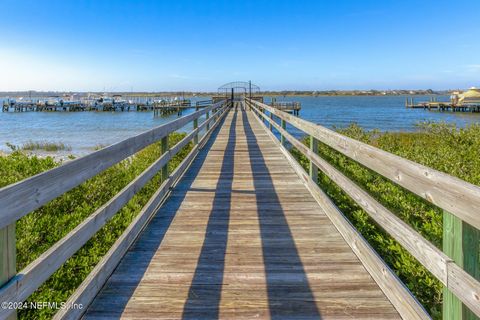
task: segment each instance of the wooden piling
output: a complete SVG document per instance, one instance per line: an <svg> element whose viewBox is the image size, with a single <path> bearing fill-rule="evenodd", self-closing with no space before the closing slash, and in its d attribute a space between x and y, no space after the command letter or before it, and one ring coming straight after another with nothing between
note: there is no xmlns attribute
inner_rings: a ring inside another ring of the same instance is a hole
<svg viewBox="0 0 480 320"><path fill-rule="evenodd" d="M208 110L206 113L206 121L210 120L209 119L210 115L210 113ZM210 126L209 122L207 122L206 128L207 132L210 128Z"/></svg>
<svg viewBox="0 0 480 320"><path fill-rule="evenodd" d="M318 169L310 159L309 162L309 174L313 181L316 183L318 182ZM311 136L310 137L310 150L316 154L318 154L318 141L315 137Z"/></svg>
<svg viewBox="0 0 480 320"><path fill-rule="evenodd" d="M281 120L281 125L282 129L286 129L286 121L282 119ZM284 136L285 135L281 134L281 144L284 145L285 145L285 141L286 141Z"/></svg>
<svg viewBox="0 0 480 320"><path fill-rule="evenodd" d="M193 128L194 130L198 128L198 118L197 118L193 120ZM194 137L194 145L197 145L199 140L199 137L198 132L197 132ZM200 108L196 107L196 111L200 110L198 109Z"/></svg>
<svg viewBox="0 0 480 320"><path fill-rule="evenodd" d="M169 147L168 145L169 141L168 142L169 135L167 134L161 141L161 153L162 155L168 151ZM162 183L167 179L169 174L168 170L169 162L168 162L162 167L161 172L161 183Z"/></svg>

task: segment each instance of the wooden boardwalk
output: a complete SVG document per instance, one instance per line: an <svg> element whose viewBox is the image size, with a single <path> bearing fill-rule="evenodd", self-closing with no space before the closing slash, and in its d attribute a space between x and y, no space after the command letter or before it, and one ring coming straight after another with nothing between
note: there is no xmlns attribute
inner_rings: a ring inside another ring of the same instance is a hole
<svg viewBox="0 0 480 320"><path fill-rule="evenodd" d="M232 109L164 204L126 255L85 314L85 319L213 319L217 318L228 319L395 319L400 318L397 312L299 178L283 154L253 114L238 107Z"/></svg>

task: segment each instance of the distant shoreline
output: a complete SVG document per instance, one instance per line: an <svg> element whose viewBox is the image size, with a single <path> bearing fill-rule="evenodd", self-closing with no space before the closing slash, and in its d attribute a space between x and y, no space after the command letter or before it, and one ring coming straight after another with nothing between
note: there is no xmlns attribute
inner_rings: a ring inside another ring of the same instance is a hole
<svg viewBox="0 0 480 320"><path fill-rule="evenodd" d="M414 96L420 96L433 95L438 96L449 95L449 93L426 93L404 94L351 94L347 93L325 94L291 94L269 93L262 93L259 95L266 96L275 96L296 97L294 96L301 97L337 97L335 96L342 97L362 97L360 96L369 97L373 97L396 96L403 96L407 97Z"/></svg>
<svg viewBox="0 0 480 320"><path fill-rule="evenodd" d="M179 91L165 92L99 92L45 91L5 91L0 93L0 98L13 97L46 98L45 97L60 97L75 95L79 96L98 95L132 97L183 97L187 98L198 97L207 97L225 95L221 93L215 92L183 92ZM357 96L403 96L426 95L450 95L454 90L433 90L429 89L427 90L315 90L311 91L295 90L271 91L263 91L252 93L252 95L271 96Z"/></svg>

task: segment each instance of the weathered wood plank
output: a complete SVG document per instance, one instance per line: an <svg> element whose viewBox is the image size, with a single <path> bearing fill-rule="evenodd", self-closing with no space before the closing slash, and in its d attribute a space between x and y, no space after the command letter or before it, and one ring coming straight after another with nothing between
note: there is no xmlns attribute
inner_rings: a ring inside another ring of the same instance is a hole
<svg viewBox="0 0 480 320"><path fill-rule="evenodd" d="M29 265L16 276L5 286L0 289L0 301L23 301L29 296L45 281L69 258L77 251L99 230L104 226L106 222L126 204L160 169L164 167L173 156L192 140L196 131L193 131L177 143L174 147L164 154L110 200L98 209L91 215ZM0 317L4 311L0 310Z"/></svg>
<svg viewBox="0 0 480 320"><path fill-rule="evenodd" d="M143 317L150 318L268 318L329 319L356 318L399 319L398 313L364 267L350 247L303 184L281 151L272 145L272 141L250 112L241 111L243 106L234 105L212 145L202 150L144 231L122 260L85 315L85 319L96 319L111 315L117 318Z"/></svg>
<svg viewBox="0 0 480 320"><path fill-rule="evenodd" d="M211 133L218 125L227 109L223 108L215 113L219 118L213 117L209 119L217 119L214 124L210 129L194 147L188 155L174 171L162 184L159 189L151 198L139 214L94 269L70 298L67 302L69 304L81 304L87 307L98 292L116 267L121 259L148 222L158 206L165 198L170 191L170 188L175 185L185 172L193 160L197 155L200 148L210 137ZM168 160L172 157L184 146L196 137L199 131L205 125L212 121L207 121L195 129L164 155L169 155ZM53 319L78 319L86 309L63 309L58 312Z"/></svg>
<svg viewBox="0 0 480 320"><path fill-rule="evenodd" d="M290 153L276 138L272 133L271 138L281 149L302 180L325 212L368 271L402 317L408 319L430 319L430 317L421 305L403 284L394 273L368 243L356 230L342 213L329 198L310 177L308 173L300 166ZM256 113L258 121L261 114ZM285 130L282 134L286 137L287 132Z"/></svg>
<svg viewBox="0 0 480 320"><path fill-rule="evenodd" d="M314 153L277 124L272 125L289 141L312 161L360 205L383 228L389 233L443 283L446 287L444 291L444 319L455 319L465 317L473 317L472 312L480 316L480 304L478 303L480 295L480 283L474 279L478 276L478 230L462 221L457 217L447 212L444 215L444 249L448 256L444 254L415 231L382 206L367 193L357 186L327 162ZM463 252L469 252L470 270L462 270L465 257ZM471 248L464 250L467 243L473 244ZM455 279L451 279L452 273L450 269L454 269ZM462 308L461 300L470 310ZM466 228L468 235L464 238L463 233ZM462 283L464 288L459 287L458 283ZM260 118L263 113L257 112ZM473 277L467 273L472 272Z"/></svg>
<svg viewBox="0 0 480 320"><path fill-rule="evenodd" d="M10 281L15 276L16 272L16 222L10 225L0 229L0 287L4 285ZM5 314L4 318L8 320L12 320L16 319L16 310L7 310L8 316ZM0 298L0 302L8 302L10 301Z"/></svg>
<svg viewBox="0 0 480 320"><path fill-rule="evenodd" d="M331 179L371 216L377 223L405 248L436 277L443 283L447 285L447 263L453 261L449 257L423 237L411 227L382 205L365 191L357 185L326 161L320 157L317 153L313 153L310 149L287 132L283 131L282 133L290 143L298 149L316 166ZM284 130L277 125L277 130Z"/></svg>
<svg viewBox="0 0 480 320"><path fill-rule="evenodd" d="M309 172L310 176L314 182L318 183L318 168L310 159L309 164ZM313 154L318 154L318 141L315 137L311 136L310 137L310 149Z"/></svg>

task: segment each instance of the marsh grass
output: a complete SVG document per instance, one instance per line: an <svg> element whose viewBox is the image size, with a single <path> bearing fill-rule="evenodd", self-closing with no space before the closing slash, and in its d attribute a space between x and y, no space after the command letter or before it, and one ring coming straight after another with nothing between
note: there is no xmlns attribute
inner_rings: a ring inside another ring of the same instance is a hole
<svg viewBox="0 0 480 320"><path fill-rule="evenodd" d="M109 145L100 144L98 144L94 146L93 149L93 150L97 151L102 149L108 146Z"/></svg>
<svg viewBox="0 0 480 320"><path fill-rule="evenodd" d="M42 150L45 151L49 152L66 151L70 151L72 150L71 146L68 145L61 142L39 141L34 141L30 140L21 146L21 150L28 151Z"/></svg>

